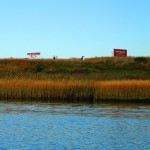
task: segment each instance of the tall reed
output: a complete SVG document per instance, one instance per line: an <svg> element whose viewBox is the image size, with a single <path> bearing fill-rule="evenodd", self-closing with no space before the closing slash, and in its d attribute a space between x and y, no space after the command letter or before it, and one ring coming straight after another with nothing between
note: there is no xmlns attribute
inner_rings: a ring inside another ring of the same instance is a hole
<svg viewBox="0 0 150 150"><path fill-rule="evenodd" d="M81 102L96 103L102 101L106 101L110 100L115 101L127 101L131 102L134 101L138 103L139 102L150 102L150 80L124 80L118 81L120 80L104 81L96 81L92 80L88 81L84 80L55 80L57 81L49 80L37 80L25 79L27 80L21 79L0 79L0 99L3 100L40 100L44 102L70 102L68 103L77 102Z"/></svg>
<svg viewBox="0 0 150 150"><path fill-rule="evenodd" d="M146 100L150 102L150 80L124 80L118 81L115 80L111 81L107 81L97 82L96 85L96 99L110 99L115 100L128 101L132 101L134 100L136 102L141 101L139 102L146 101Z"/></svg>

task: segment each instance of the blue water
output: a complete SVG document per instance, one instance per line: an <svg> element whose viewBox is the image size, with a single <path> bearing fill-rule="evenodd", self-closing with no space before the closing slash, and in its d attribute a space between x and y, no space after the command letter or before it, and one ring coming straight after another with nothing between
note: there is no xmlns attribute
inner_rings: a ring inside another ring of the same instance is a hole
<svg viewBox="0 0 150 150"><path fill-rule="evenodd" d="M89 105L64 105L40 104L42 103L35 104L27 103L29 104L14 103L8 104L4 103L0 103L0 150L150 150L150 106L130 105L115 105L111 104Z"/></svg>

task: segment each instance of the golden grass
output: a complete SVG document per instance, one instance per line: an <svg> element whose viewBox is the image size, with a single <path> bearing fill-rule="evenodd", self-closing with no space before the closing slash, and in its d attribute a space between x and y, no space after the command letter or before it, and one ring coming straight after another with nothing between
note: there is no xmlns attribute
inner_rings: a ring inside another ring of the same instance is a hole
<svg viewBox="0 0 150 150"><path fill-rule="evenodd" d="M129 100L137 100L137 102L141 99L150 99L150 80L125 80L117 81L113 80L115 81L107 81L96 83L97 88L95 89L98 89L96 94L98 99L101 97L103 99L112 99Z"/></svg>
<svg viewBox="0 0 150 150"><path fill-rule="evenodd" d="M57 81L47 80L15 79L0 79L0 99L3 100L41 100L44 102L46 101L53 102L53 100L56 100L60 102L88 102L86 103L92 102L90 103L98 102L104 100L110 100L127 101L132 102L133 100L137 102L137 103L142 101L144 102L145 100L150 102L150 80L124 80L118 81L120 80L104 81L96 81L92 80L88 81L84 80L59 80Z"/></svg>

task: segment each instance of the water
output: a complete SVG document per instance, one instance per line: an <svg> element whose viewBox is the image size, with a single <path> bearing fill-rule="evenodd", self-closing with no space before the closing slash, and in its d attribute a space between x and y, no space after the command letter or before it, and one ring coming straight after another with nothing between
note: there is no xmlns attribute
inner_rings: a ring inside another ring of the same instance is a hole
<svg viewBox="0 0 150 150"><path fill-rule="evenodd" d="M138 105L124 105L102 104L93 106L91 105L64 105L40 104L42 103L34 104L23 104L19 103L13 104L0 103L0 150L81 150L138 150L150 150L150 106Z"/></svg>

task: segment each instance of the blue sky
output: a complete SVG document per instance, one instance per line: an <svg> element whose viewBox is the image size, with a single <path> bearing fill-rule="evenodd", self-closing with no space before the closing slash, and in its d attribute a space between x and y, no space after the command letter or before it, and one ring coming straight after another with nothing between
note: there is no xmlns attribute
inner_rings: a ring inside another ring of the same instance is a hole
<svg viewBox="0 0 150 150"><path fill-rule="evenodd" d="M128 56L150 56L150 0L0 0L0 58L14 57L15 58L23 58L27 57L26 52L41 52L41 58L52 58L54 55L60 58L81 57L83 55L86 57L91 57L112 56L113 48L119 48L128 49Z"/></svg>

